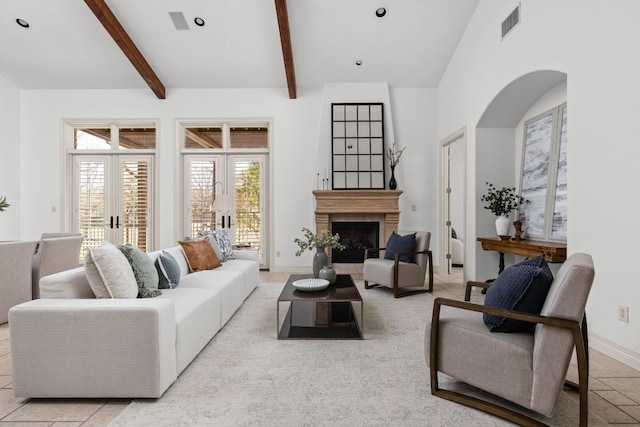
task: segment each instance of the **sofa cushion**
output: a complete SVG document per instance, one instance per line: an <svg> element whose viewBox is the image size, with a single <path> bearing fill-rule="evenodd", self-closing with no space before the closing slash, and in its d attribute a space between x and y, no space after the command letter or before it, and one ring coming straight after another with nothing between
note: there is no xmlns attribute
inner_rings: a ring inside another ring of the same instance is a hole
<svg viewBox="0 0 640 427"><path fill-rule="evenodd" d="M91 287L97 298L136 298L138 294L138 286L134 275L130 265L123 253L114 245L105 241L102 245L96 248L90 248L85 258L85 271Z"/></svg>
<svg viewBox="0 0 640 427"><path fill-rule="evenodd" d="M234 259L235 257L230 240L228 234L227 230L216 230L212 232L212 235L215 239L219 247L222 254L220 261L224 262L230 259Z"/></svg>
<svg viewBox="0 0 640 427"><path fill-rule="evenodd" d="M494 307L536 314L540 314L553 280L553 275L542 254L507 268L499 275L488 289L485 300L485 306ZM536 324L527 322L491 315L484 313L483 318L484 322L492 332L525 332L531 330Z"/></svg>
<svg viewBox="0 0 640 427"><path fill-rule="evenodd" d="M155 261L155 267L157 270L159 278L159 289L171 289L177 287L180 282L181 274L180 268L177 261L170 253L164 251L159 253Z"/></svg>
<svg viewBox="0 0 640 427"><path fill-rule="evenodd" d="M395 260L396 254L400 253L413 252L415 249L415 238L416 234L414 233L403 236L401 236L394 231L387 241L384 259ZM405 262L411 262L411 255L400 255L400 261Z"/></svg>
<svg viewBox="0 0 640 427"><path fill-rule="evenodd" d="M126 257L131 267L138 286L138 298L156 297L162 293L158 290L159 278L158 273L153 263L147 254L138 248L128 244L124 245L119 245L118 248Z"/></svg>
<svg viewBox="0 0 640 427"><path fill-rule="evenodd" d="M221 264L212 247L207 240L197 240L193 241L179 241L179 243L182 247L186 256L188 264L189 264L190 272L194 272L213 269L220 266Z"/></svg>

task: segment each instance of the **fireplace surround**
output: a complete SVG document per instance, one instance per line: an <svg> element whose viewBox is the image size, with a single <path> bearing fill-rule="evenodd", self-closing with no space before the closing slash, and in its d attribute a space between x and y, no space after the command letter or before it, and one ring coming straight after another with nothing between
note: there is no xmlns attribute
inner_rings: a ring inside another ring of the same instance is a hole
<svg viewBox="0 0 640 427"><path fill-rule="evenodd" d="M316 229L318 233L325 229L332 230L331 222L379 222L379 235L378 247L383 247L393 231L397 232L400 212L398 200L403 190L313 190L316 201L315 215Z"/></svg>

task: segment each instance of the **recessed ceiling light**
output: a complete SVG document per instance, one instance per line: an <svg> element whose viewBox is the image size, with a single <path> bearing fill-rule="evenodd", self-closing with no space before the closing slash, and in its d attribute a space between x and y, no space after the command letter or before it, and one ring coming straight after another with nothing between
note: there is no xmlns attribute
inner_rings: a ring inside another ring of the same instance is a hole
<svg viewBox="0 0 640 427"><path fill-rule="evenodd" d="M30 27L29 23L25 20L20 18L17 18L16 21L17 24L24 28L28 28Z"/></svg>
<svg viewBox="0 0 640 427"><path fill-rule="evenodd" d="M386 16L387 12L386 8L382 7L380 7L376 9L375 14L378 18L382 18Z"/></svg>
<svg viewBox="0 0 640 427"><path fill-rule="evenodd" d="M355 63L357 66L361 66L363 63L363 61L361 60L356 60Z"/></svg>
<svg viewBox="0 0 640 427"><path fill-rule="evenodd" d="M202 27L206 24L205 23L204 19L200 17L196 17L194 20L194 22L197 26Z"/></svg>

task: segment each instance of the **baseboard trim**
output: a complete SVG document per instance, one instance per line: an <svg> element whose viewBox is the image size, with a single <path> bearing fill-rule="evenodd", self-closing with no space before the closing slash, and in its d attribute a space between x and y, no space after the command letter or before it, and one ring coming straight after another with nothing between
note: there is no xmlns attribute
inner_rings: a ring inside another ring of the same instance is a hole
<svg viewBox="0 0 640 427"><path fill-rule="evenodd" d="M601 352L606 355L613 358L622 363L640 371L640 354L610 341L607 339L591 333L589 335L589 345L596 350Z"/></svg>

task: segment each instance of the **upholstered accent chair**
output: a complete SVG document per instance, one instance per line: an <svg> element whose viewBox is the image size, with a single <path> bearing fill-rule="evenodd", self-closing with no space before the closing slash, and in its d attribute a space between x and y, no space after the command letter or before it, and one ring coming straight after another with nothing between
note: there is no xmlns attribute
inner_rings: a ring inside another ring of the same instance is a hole
<svg viewBox="0 0 640 427"><path fill-rule="evenodd" d="M393 289L394 297L397 298L424 292L432 292L433 286L433 274L432 253L429 249L431 232L417 231L415 235L415 245L413 250L406 252L398 252L390 259L384 259L386 247L365 249L365 258L363 266L363 277L366 289L379 286L385 286ZM379 258L372 258L371 255L377 251ZM425 287L425 280L429 280L428 287ZM428 279L426 277L428 272Z"/></svg>
<svg viewBox="0 0 640 427"><path fill-rule="evenodd" d="M83 239L82 233L43 233L37 247L36 253L33 255L32 264L32 299L39 299L40 293L39 282L41 277L78 267L81 247Z"/></svg>
<svg viewBox="0 0 640 427"><path fill-rule="evenodd" d="M461 301L438 298L434 301L432 320L427 324L425 338L425 354L427 363L430 367L431 394L487 412L522 425L544 425L529 416L498 404L440 387L438 376L440 372L537 413L550 417L555 413L563 385L572 386L579 391L580 403L580 426L586 426L588 410L588 352L585 307L594 277L594 268L591 255L577 253L570 256L563 264L554 278L546 298L540 315L506 310ZM483 313L536 323L532 331L520 333L490 332L483 320ZM565 380L574 347L577 355L579 381L577 385Z"/></svg>
<svg viewBox="0 0 640 427"><path fill-rule="evenodd" d="M6 242L0 243L0 325L8 322L8 312L11 307L22 303L31 300L32 296L31 277L31 265L34 252L36 245L35 241L27 242Z"/></svg>

